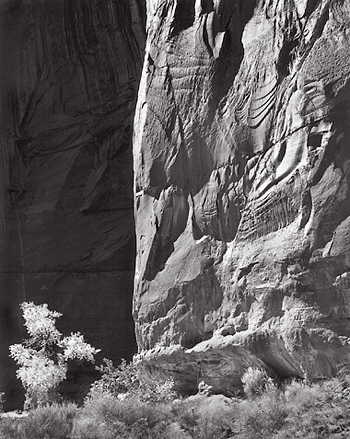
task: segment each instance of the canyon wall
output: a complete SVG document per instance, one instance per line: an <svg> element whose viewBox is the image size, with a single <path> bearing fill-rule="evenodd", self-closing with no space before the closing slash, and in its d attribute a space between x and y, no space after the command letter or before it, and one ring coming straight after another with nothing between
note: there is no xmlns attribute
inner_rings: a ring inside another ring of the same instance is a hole
<svg viewBox="0 0 350 439"><path fill-rule="evenodd" d="M350 361L350 26L350 1L341 0L148 0L146 57L141 80L135 119L134 150L137 250L134 304L139 359L148 371L172 374L180 390L193 392L201 379L227 395L234 392L246 367L257 365L276 375L320 379L332 376L342 364Z"/></svg>
<svg viewBox="0 0 350 439"><path fill-rule="evenodd" d="M21 340L22 334L18 304L24 300L50 304L50 308L64 313L58 325L63 332L82 331L90 343L102 350L101 355L112 359L131 358L136 349L131 311L135 250L132 181L132 153L131 148L132 124L137 91L142 67L145 36L143 2L135 0L2 0L0 4L1 34L1 63L0 72L1 88L0 111L1 128L0 195L1 252L0 293L0 390L8 393L7 400L11 403L18 391L13 387L14 363L8 357L8 344Z"/></svg>

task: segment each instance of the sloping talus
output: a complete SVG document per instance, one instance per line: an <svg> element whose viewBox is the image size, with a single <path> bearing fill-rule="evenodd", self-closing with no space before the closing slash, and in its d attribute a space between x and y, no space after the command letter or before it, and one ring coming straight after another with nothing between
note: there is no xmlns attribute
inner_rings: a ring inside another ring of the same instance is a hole
<svg viewBox="0 0 350 439"><path fill-rule="evenodd" d="M317 379L331 376L342 363L350 359L350 79L350 1L340 0L148 0L147 45L135 119L134 158L137 219L137 254L134 310L139 357L149 369L173 373L179 388L192 390L202 378L218 391L231 392L247 365L259 365L282 376L297 376Z"/></svg>
<svg viewBox="0 0 350 439"><path fill-rule="evenodd" d="M111 358L129 358L136 351L131 311L134 268L134 235L131 144L132 122L143 57L144 31L142 2L137 0L5 0L0 2L1 38L1 81L0 218L1 229L0 304L0 390L8 390L8 400L12 398L8 378L15 365L8 358L8 344L21 339L18 303L24 300L50 304L50 308L64 313L59 327L63 332L82 331L90 343L102 350L101 355Z"/></svg>

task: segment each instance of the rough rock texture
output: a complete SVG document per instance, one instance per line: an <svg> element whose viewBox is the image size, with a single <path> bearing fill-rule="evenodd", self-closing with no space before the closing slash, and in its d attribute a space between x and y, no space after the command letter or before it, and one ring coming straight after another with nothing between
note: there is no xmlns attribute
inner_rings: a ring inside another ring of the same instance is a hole
<svg viewBox="0 0 350 439"><path fill-rule="evenodd" d="M82 331L90 343L102 350L101 355L110 358L130 358L136 349L131 311L135 248L133 210L131 137L133 115L143 58L144 31L142 2L137 0L9 0L0 2L1 36L1 96L0 107L1 125L0 192L1 254L0 279L0 343L1 347L0 390L4 390L13 364L8 358L8 344L20 338L18 303L24 300L48 303L50 307L63 313L60 329L64 331Z"/></svg>
<svg viewBox="0 0 350 439"><path fill-rule="evenodd" d="M137 257L134 308L139 357L148 368L172 373L182 389L193 390L202 378L217 391L232 392L247 365L259 365L282 376L307 376L317 379L331 376L340 364L350 360L350 51L350 2L345 0L148 0L146 59L142 76L135 121L134 158L137 219Z"/></svg>

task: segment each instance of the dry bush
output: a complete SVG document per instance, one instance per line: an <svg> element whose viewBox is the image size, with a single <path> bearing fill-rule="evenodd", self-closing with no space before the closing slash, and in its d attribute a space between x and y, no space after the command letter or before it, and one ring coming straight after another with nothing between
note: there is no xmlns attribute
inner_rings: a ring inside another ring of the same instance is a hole
<svg viewBox="0 0 350 439"><path fill-rule="evenodd" d="M71 437L74 439L111 439L115 438L115 427L106 425L100 418L96 417L89 417L84 414L82 415L78 415L75 421L74 426Z"/></svg>
<svg viewBox="0 0 350 439"><path fill-rule="evenodd" d="M289 414L286 420L284 430L275 439L286 438L284 439L295 438L326 439L337 433L345 432L346 437L350 437L350 411L349 404L343 384L339 379L336 378L317 384L306 385L301 383L293 383L285 389L286 402Z"/></svg>
<svg viewBox="0 0 350 439"><path fill-rule="evenodd" d="M203 439L222 439L232 436L231 423L236 405L234 404L230 407L225 407L222 403L218 403L211 397L207 398L194 400L180 400L172 405L172 411L174 418L174 422L178 425L182 432L190 438ZM211 400L211 404L206 404Z"/></svg>
<svg viewBox="0 0 350 439"><path fill-rule="evenodd" d="M57 404L48 405L43 407L39 407L30 411L27 417L17 419L5 418L1 419L0 426L0 435L1 439L66 439L70 437L73 427L74 419L77 412L77 405L69 403L61 405Z"/></svg>
<svg viewBox="0 0 350 439"><path fill-rule="evenodd" d="M232 426L232 430L237 434L239 438L250 438L259 439L272 438L274 434L283 428L286 419L288 415L288 411L283 393L274 386L269 386L267 390L261 395L253 399L246 400L239 403L237 407L236 419L233 420Z"/></svg>
<svg viewBox="0 0 350 439"><path fill-rule="evenodd" d="M16 419L6 418L1 418L0 421L0 435L1 439L23 439L23 436L21 432L21 426L20 421Z"/></svg>
<svg viewBox="0 0 350 439"><path fill-rule="evenodd" d="M268 386L273 384L272 379L267 375L266 371L258 368L249 367L243 375L241 379L243 386L244 393L249 397L253 398L260 395L265 391Z"/></svg>
<svg viewBox="0 0 350 439"><path fill-rule="evenodd" d="M156 405L171 402L178 397L173 388L175 382L171 379L164 380L161 376L151 378L144 376L140 379L140 371L138 366L132 362L128 364L124 359L119 366L114 366L111 360L103 359L103 364L97 368L101 373L101 378L93 383L87 398L93 400L101 396L108 395L118 397L138 399L143 402Z"/></svg>
<svg viewBox="0 0 350 439"><path fill-rule="evenodd" d="M72 439L108 439L112 437L125 438L143 438L152 437L157 438L158 431L164 433L164 425L168 424L168 419L171 411L164 405L154 405L145 403L135 398L129 398L124 400L120 400L112 395L105 394L86 401L85 405L80 411L75 423ZM98 426L101 426L101 431L98 430Z"/></svg>

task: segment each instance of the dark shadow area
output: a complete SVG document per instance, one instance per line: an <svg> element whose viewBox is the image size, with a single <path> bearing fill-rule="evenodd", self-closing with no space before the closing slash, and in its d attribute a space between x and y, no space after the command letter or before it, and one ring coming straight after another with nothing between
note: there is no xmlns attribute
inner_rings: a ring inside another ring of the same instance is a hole
<svg viewBox="0 0 350 439"><path fill-rule="evenodd" d="M176 9L174 20L174 26L171 37L176 37L180 32L187 29L192 26L194 21L195 15L195 0L179 0Z"/></svg>
<svg viewBox="0 0 350 439"><path fill-rule="evenodd" d="M131 145L133 115L143 60L145 17L144 5L140 2L87 0L82 1L48 0L44 2L8 0L0 4L0 51L2 60L0 68L1 144L0 167L0 392L6 391L5 409L21 408L23 397L21 386L15 375L15 364L9 357L8 345L22 341L24 334L19 306L21 302L47 303L50 309L63 313L57 327L65 336L80 330L90 344L101 350L100 359L109 358L117 364L123 358L130 360L136 351L136 345L132 315L132 301L135 255L135 230L133 204L133 165ZM64 391L71 399L81 400L95 374L93 369L70 368Z"/></svg>
<svg viewBox="0 0 350 439"><path fill-rule="evenodd" d="M213 26L213 32L215 36L219 32L225 32L220 52L220 56L216 59L215 72L213 79L213 87L214 93L211 107L213 110L212 118L214 116L217 106L221 99L225 96L232 85L237 74L244 56L244 51L242 43L242 36L244 28L253 15L257 2L256 0L249 0L245 1L241 1L223 2L223 5L215 16Z"/></svg>

